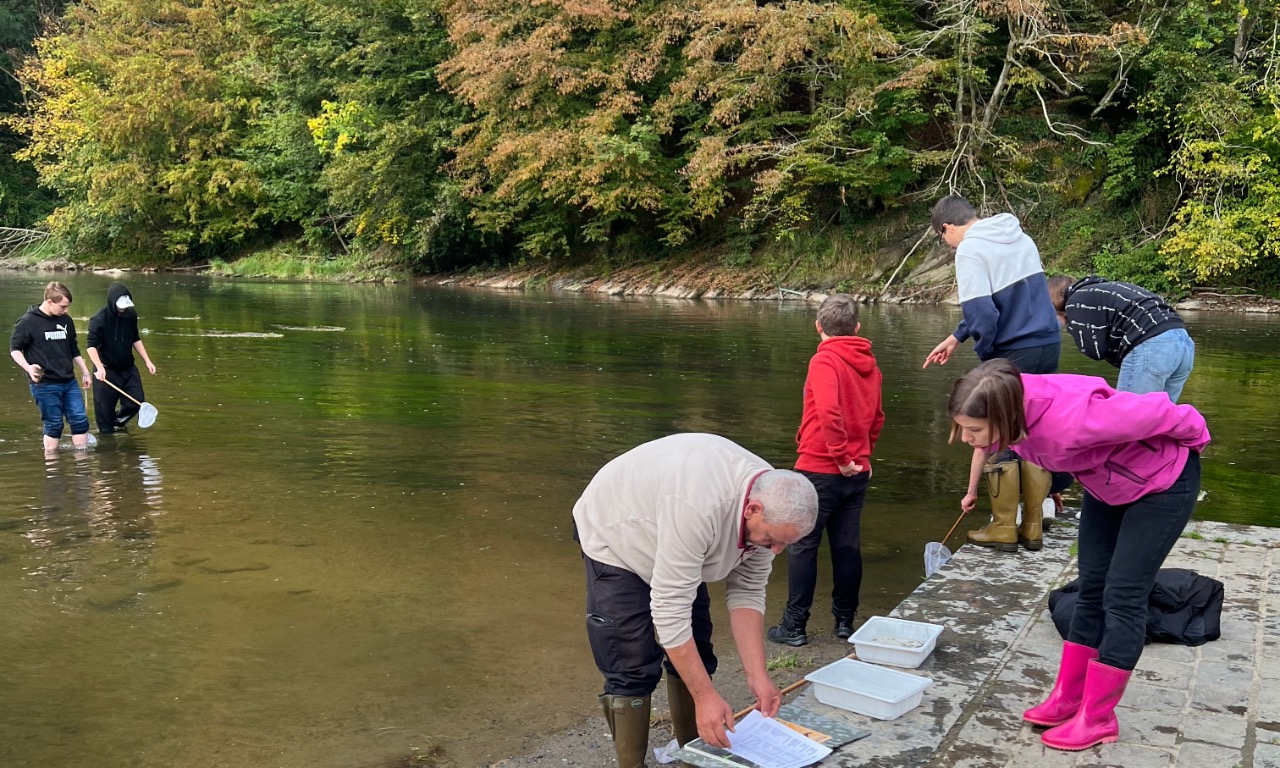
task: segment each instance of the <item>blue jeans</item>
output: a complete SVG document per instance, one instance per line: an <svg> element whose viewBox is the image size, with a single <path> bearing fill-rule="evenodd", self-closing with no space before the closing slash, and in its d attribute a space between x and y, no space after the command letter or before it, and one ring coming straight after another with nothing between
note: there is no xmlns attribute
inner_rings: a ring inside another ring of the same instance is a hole
<svg viewBox="0 0 1280 768"><path fill-rule="evenodd" d="M1133 670L1145 645L1149 597L1159 569L1183 531L1191 515L1200 491L1201 471L1199 455L1191 451L1181 474L1167 490L1150 494L1126 505L1108 505L1085 492L1078 531L1079 598L1074 610L1067 640L1100 650L1099 662L1122 670Z"/></svg>
<svg viewBox="0 0 1280 768"><path fill-rule="evenodd" d="M89 422L83 396L77 382L73 379L67 382L53 383L49 382L33 383L29 385L32 396L40 410L44 435L56 439L62 436L64 416L74 435L86 434L89 430Z"/></svg>
<svg viewBox="0 0 1280 768"><path fill-rule="evenodd" d="M1131 349L1122 361L1116 389L1139 394L1164 391L1176 404L1193 367L1195 344L1184 329L1179 328L1167 331L1140 343Z"/></svg>

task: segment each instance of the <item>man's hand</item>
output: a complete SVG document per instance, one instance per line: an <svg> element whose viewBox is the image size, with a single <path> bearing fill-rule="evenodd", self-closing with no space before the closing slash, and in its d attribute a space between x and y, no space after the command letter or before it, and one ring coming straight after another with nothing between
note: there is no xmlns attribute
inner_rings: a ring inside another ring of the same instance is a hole
<svg viewBox="0 0 1280 768"><path fill-rule="evenodd" d="M850 477L859 474L865 470L863 466L855 462L851 462L846 465L838 465L839 470L843 476Z"/></svg>
<svg viewBox="0 0 1280 768"><path fill-rule="evenodd" d="M100 367L95 370L94 375L97 380L106 382L106 369Z"/></svg>
<svg viewBox="0 0 1280 768"><path fill-rule="evenodd" d="M82 375L82 389L89 390L91 386L91 382L92 378L88 371L85 371Z"/></svg>
<svg viewBox="0 0 1280 768"><path fill-rule="evenodd" d="M922 368L927 368L931 362L935 362L940 365L946 365L959 342L954 335L948 335L948 337L937 345L927 357Z"/></svg>
<svg viewBox="0 0 1280 768"><path fill-rule="evenodd" d="M973 511L976 506L977 497L976 494L971 493L967 493L962 499L960 504L964 513L966 514Z"/></svg>
<svg viewBox="0 0 1280 768"><path fill-rule="evenodd" d="M774 717L781 705L781 692L771 678L766 676L758 679L748 678L748 686L757 699L759 711L766 717Z"/></svg>
<svg viewBox="0 0 1280 768"><path fill-rule="evenodd" d="M726 731L734 732L734 711L717 692L713 691L695 699L696 716L699 735L707 744L725 749L730 746Z"/></svg>
<svg viewBox="0 0 1280 768"><path fill-rule="evenodd" d="M146 363L146 367L151 375L156 375L156 367L149 359Z"/></svg>

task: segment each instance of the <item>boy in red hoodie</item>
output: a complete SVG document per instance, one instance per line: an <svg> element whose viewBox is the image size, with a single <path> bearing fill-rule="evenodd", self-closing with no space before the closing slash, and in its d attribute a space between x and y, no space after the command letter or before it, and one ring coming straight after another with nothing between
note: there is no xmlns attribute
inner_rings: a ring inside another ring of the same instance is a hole
<svg viewBox="0 0 1280 768"><path fill-rule="evenodd" d="M817 574L817 553L824 528L828 533L833 569L832 611L835 618L835 636L847 639L852 633L862 577L862 558L860 546L860 517L871 472L870 457L884 422L881 395L881 373L872 354L870 341L859 336L858 305L849 295L838 294L827 297L818 310L816 326L821 342L810 362L804 389L803 414L797 437L799 457L794 468L809 478L819 494L819 516L811 533L788 547L789 596L781 622L767 631L769 641L800 647L808 642L806 627L814 596Z"/></svg>

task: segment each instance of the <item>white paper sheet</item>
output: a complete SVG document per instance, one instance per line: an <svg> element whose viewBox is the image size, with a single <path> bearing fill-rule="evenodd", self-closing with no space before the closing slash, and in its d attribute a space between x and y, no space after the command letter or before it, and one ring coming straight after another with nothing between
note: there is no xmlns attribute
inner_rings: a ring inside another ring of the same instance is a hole
<svg viewBox="0 0 1280 768"><path fill-rule="evenodd" d="M735 733L728 733L731 752L767 768L802 768L820 760L831 754L832 750L756 711L752 712L736 725Z"/></svg>

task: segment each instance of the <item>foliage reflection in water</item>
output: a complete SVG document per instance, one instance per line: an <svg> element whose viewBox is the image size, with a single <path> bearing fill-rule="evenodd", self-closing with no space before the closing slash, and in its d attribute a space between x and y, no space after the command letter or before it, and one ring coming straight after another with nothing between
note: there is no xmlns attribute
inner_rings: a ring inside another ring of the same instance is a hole
<svg viewBox="0 0 1280 768"><path fill-rule="evenodd" d="M598 680L582 632L580 560L569 534L571 504L599 465L639 442L678 430L726 434L779 466L790 466L806 363L816 344L812 306L795 303L707 303L371 286L225 282L163 276L128 277L160 376L144 378L148 399L165 415L154 428L105 439L85 457L65 452L47 461L39 449L38 418L16 366L8 369L0 418L0 603L6 607L0 637L6 660L0 689L0 764L7 766L365 766L438 740L461 765L486 764L518 751L530 735L572 726L590 714ZM920 582L922 546L948 530L965 487L966 452L946 443L945 398L952 378L974 360L966 349L947 367L919 370L924 356L958 318L951 307L869 307L862 322L884 371L887 420L864 519L864 615L886 612ZM1204 518L1275 525L1277 439L1272 414L1277 323L1269 317L1189 316L1199 358L1184 399L1204 409L1216 439L1205 463ZM82 336L111 279L76 273L64 277L77 297L72 312ZM36 298L47 275L0 278L0 304L13 320ZM1063 369L1115 376L1066 347ZM770 590L771 620L785 597L785 568L778 569Z"/></svg>

